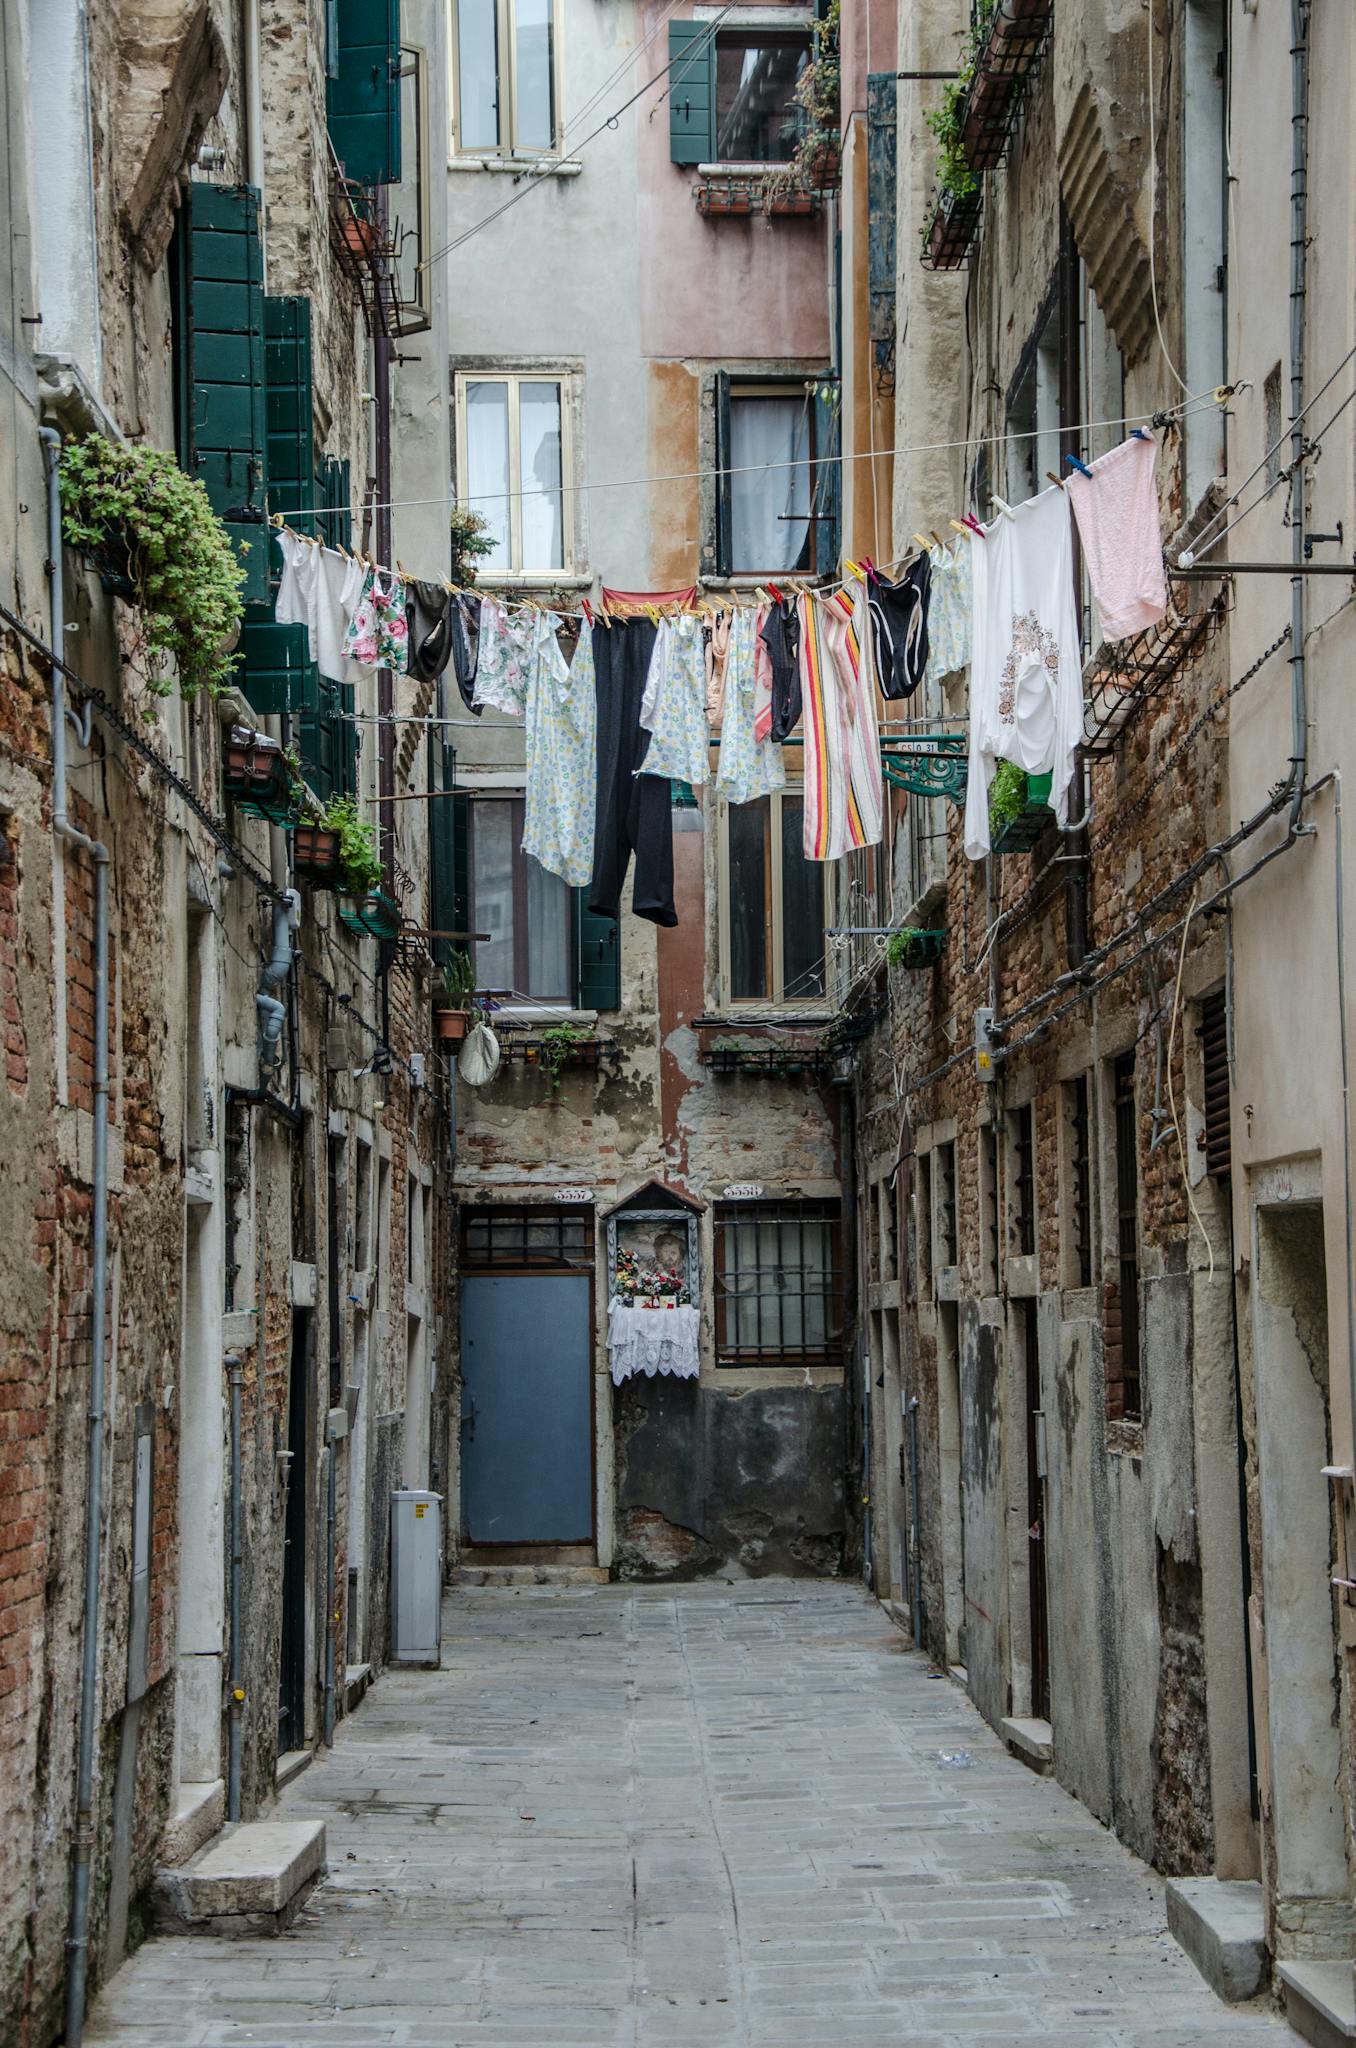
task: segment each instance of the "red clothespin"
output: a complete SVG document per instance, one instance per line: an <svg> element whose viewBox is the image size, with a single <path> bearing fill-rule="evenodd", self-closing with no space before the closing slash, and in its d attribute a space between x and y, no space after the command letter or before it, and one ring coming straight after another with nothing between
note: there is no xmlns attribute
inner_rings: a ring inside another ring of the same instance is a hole
<svg viewBox="0 0 1356 2048"><path fill-rule="evenodd" d="M590 626L594 624L593 612L586 596L581 599L582 610Z"/></svg>
<svg viewBox="0 0 1356 2048"><path fill-rule="evenodd" d="M878 572L871 558L864 555L862 559L869 578L872 580L878 580Z"/></svg>
<svg viewBox="0 0 1356 2048"><path fill-rule="evenodd" d="M782 594L777 585L773 582L769 582L767 586L769 592L772 598L779 604L785 601Z"/></svg>
<svg viewBox="0 0 1356 2048"><path fill-rule="evenodd" d="M982 524L971 514L967 513L963 515L964 523L972 533L982 539L988 539Z"/></svg>

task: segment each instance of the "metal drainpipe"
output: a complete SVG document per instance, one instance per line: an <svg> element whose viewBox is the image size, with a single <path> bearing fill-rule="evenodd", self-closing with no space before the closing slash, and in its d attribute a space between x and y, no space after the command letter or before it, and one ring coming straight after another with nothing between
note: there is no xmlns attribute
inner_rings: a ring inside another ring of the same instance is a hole
<svg viewBox="0 0 1356 2048"><path fill-rule="evenodd" d="M245 1698L243 1679L243 1635L241 1621L243 1552L242 1543L242 1484L241 1455L242 1360L236 1352L226 1353L229 1394L230 1424L230 1488L229 1509L230 1531L228 1686L228 1784L227 1819L237 1823L241 1817L241 1792L242 1720Z"/></svg>
<svg viewBox="0 0 1356 2048"><path fill-rule="evenodd" d="M1301 417L1304 402L1307 269L1307 169L1308 147L1308 36L1310 0L1291 0L1292 124L1290 314L1291 489L1290 508L1293 564L1291 610L1292 738L1290 836L1297 832L1304 800L1308 753L1305 631L1305 578L1303 573L1306 519L1306 496L1304 471L1305 433Z"/></svg>
<svg viewBox="0 0 1356 2048"><path fill-rule="evenodd" d="M89 854L94 864L94 1042L90 1321L91 1325L82 1638L76 1803L65 2020L67 2048L78 2048L82 2040L88 1967L95 1740L98 1712L98 1637L103 1486L108 1209L108 1105L109 1083L108 1012L109 849L71 824L67 810L65 685L60 667L52 665L53 835ZM55 428L39 428L46 472L52 650L60 661L66 657L60 487L61 436Z"/></svg>
<svg viewBox="0 0 1356 2048"><path fill-rule="evenodd" d="M336 1443L332 1434L327 1428L327 1516L325 1582L327 1590L324 1697L324 1741L327 1747L333 1746L335 1718L336 1639L337 1619L335 1572L337 1500Z"/></svg>
<svg viewBox="0 0 1356 2048"><path fill-rule="evenodd" d="M921 1522L919 1510L919 1463L918 1430L919 1400L916 1394L910 1400L908 1414L910 1470L910 1524L912 1532L913 1622L912 1630L915 1649L923 1649L922 1614Z"/></svg>

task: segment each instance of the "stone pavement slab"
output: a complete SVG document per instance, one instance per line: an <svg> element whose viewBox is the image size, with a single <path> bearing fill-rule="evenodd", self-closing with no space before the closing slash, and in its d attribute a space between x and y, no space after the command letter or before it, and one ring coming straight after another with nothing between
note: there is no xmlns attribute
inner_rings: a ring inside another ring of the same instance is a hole
<svg viewBox="0 0 1356 2048"><path fill-rule="evenodd" d="M176 2041L188 2048L755 2048L1262 2048L1294 2039L1269 2004L1222 2005L1168 1935L1162 1883L1055 1784L1019 1764L950 1683L936 1681L864 1591L848 1583L767 1581L670 1587L457 1586L445 1601L442 1670L387 1672L277 1808L277 1820L325 1822L330 1871L289 1932L274 1940L153 1939L131 1958L97 2002L85 2034L92 2048ZM942 1762L962 1749L972 1761L963 1771Z"/></svg>

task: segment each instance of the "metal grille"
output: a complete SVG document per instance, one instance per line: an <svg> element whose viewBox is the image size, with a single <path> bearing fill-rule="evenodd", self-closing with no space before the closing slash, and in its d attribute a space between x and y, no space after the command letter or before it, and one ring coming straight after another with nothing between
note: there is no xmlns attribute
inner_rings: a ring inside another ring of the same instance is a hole
<svg viewBox="0 0 1356 2048"><path fill-rule="evenodd" d="M1035 1188L1034 1179L1034 1109L1029 1102L1013 1112L1014 1192L1013 1227L1017 1256L1031 1256L1036 1250Z"/></svg>
<svg viewBox="0 0 1356 2048"><path fill-rule="evenodd" d="M473 1206L462 1209L462 1269L593 1268L593 1213L590 1208L562 1206Z"/></svg>
<svg viewBox="0 0 1356 2048"><path fill-rule="evenodd" d="M1092 1281L1092 1264L1089 1127L1089 1088L1087 1075L1081 1075L1068 1084L1070 1160L1073 1206L1072 1221L1076 1283L1081 1289L1090 1286Z"/></svg>
<svg viewBox="0 0 1356 2048"><path fill-rule="evenodd" d="M1135 1095L1135 1055L1131 1050L1113 1063L1113 1096L1116 1161L1118 1283L1113 1312L1109 1319L1106 1342L1108 1413L1129 1420L1139 1420L1142 1410L1139 1310L1138 1223L1138 1137Z"/></svg>
<svg viewBox="0 0 1356 2048"><path fill-rule="evenodd" d="M715 1211L715 1289L717 1364L724 1367L837 1365L841 1363L841 1253L838 1203L809 1201L789 1204L759 1203L718 1204Z"/></svg>
<svg viewBox="0 0 1356 2048"><path fill-rule="evenodd" d="M1231 1175L1231 1138L1227 1007L1223 990L1204 998L1201 1007L1200 1035L1203 1055L1205 1108L1205 1156L1207 1172L1225 1180Z"/></svg>

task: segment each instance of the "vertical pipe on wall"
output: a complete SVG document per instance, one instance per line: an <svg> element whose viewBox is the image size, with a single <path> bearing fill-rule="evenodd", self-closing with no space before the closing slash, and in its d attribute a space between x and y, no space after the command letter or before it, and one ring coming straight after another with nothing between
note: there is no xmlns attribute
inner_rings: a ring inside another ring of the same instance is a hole
<svg viewBox="0 0 1356 2048"><path fill-rule="evenodd" d="M77 1749L77 1778L66 1996L66 2040L69 2048L78 2048L82 2039L88 1966L91 1865L93 1842L94 1749L98 1712L98 1635L103 1488L108 1220L108 1106L109 1084L108 1007L109 850L70 823L67 809L65 683L59 663L64 659L65 633L60 482L61 436L54 428L40 428L46 474L51 647L57 658L52 671L53 832L57 839L90 854L94 867L94 1065L92 1099L92 1145L88 1455L85 1504L82 1646Z"/></svg>
<svg viewBox="0 0 1356 2048"><path fill-rule="evenodd" d="M241 1791L242 1719L245 1697L243 1681L243 1640L241 1618L242 1570L241 1435L242 1361L237 1353L226 1354L229 1391L230 1427L230 1482L229 1505L230 1528L228 1686L228 1784L227 1819L236 1823L241 1817Z"/></svg>
<svg viewBox="0 0 1356 2048"><path fill-rule="evenodd" d="M1298 829L1304 799L1308 752L1305 633L1306 478L1304 470L1306 439L1302 415L1304 406L1307 270L1307 195L1309 63L1308 40L1310 0L1291 0L1292 119L1290 308L1289 335L1290 354L1291 468L1289 507L1292 553L1290 663L1292 684L1291 834Z"/></svg>

